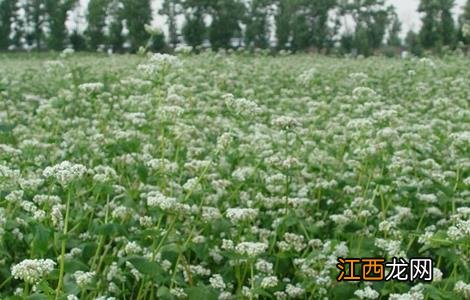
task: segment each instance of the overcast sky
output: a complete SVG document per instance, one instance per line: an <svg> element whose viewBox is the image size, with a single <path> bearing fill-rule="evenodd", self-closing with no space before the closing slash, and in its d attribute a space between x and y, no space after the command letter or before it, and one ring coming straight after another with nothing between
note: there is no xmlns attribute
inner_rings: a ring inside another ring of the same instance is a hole
<svg viewBox="0 0 470 300"><path fill-rule="evenodd" d="M420 15L417 10L420 0L387 0L388 3L395 6L398 14L403 25L402 28L402 35L405 35L408 30L412 29L416 31L421 27ZM454 8L454 19L457 20L457 16L461 13L462 9L465 4L466 0L455 0L456 4ZM155 25L163 28L165 25L165 18L161 16L156 16L153 25ZM159 9L163 0L152 0L152 7L155 13ZM89 0L80 0L82 5L80 14L83 15L87 4Z"/></svg>
<svg viewBox="0 0 470 300"><path fill-rule="evenodd" d="M387 2L395 6L398 14L403 24L403 31L407 32L410 29L418 30L421 25L420 16L417 10L420 0L387 0ZM455 2L456 4L454 8L454 19L457 20L456 15L461 13L462 9L466 2L466 0L456 0Z"/></svg>

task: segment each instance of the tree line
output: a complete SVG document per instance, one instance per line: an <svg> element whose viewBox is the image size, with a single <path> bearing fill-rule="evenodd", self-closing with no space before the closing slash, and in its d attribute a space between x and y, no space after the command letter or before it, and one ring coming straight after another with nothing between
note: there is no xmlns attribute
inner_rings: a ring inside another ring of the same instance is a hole
<svg viewBox="0 0 470 300"><path fill-rule="evenodd" d="M466 4L463 12L455 21L452 12L456 0L421 0L418 9L421 15L422 26L418 32L409 31L403 41L400 36L403 27L394 7L386 4L384 0L164 0L157 17L165 17L168 34L164 36L163 31L150 27L153 17L151 0L89 0L83 22L85 29L80 31L83 24L67 25L71 13L81 5L80 0L0 0L0 50L25 49L48 50L62 50L69 47L79 51L111 50L115 52L136 52L141 46L157 51L170 50L183 43L196 49L210 47L215 50L223 48L275 49L280 50L354 53L368 55L387 49L394 52L405 48L418 55L427 50L438 51L470 45L470 0Z"/></svg>

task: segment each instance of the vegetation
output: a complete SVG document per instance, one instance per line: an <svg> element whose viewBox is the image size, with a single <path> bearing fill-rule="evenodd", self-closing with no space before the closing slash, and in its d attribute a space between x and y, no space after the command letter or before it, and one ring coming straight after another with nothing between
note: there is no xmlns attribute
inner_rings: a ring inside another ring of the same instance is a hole
<svg viewBox="0 0 470 300"><path fill-rule="evenodd" d="M400 38L401 24L394 7L387 4L385 0L174 0L163 0L155 18L165 18L166 29L153 27L152 32L160 31L160 35L153 35L145 28L153 24L152 0L89 0L81 27L67 28L66 23L68 17L78 12L83 2L75 0L58 1L50 0L0 0L0 50L12 49L61 50L70 46L77 51L87 50L91 51L136 52L142 47L162 51L170 51L183 44L191 46L196 51L204 47L210 47L215 50L232 48L263 49L299 51L312 51L325 53L356 54L367 56L390 50L399 53L405 49L419 55L427 51L441 54L451 50L468 48L470 19L469 14L470 0L467 4L461 16L452 16L455 0L421 0L418 10L422 17L422 26L418 32L410 32L404 42ZM164 45L163 32L167 32L166 42L168 46Z"/></svg>
<svg viewBox="0 0 470 300"><path fill-rule="evenodd" d="M469 129L470 61L462 57L389 59L385 58L336 59L312 55L282 55L212 52L174 57L163 53L149 56L71 54L67 51L54 57L28 57L24 54L0 54L0 250L0 299L325 299L469 299L470 211ZM433 283L391 281L353 284L338 281L337 257L381 257L389 261L394 257L430 257L434 260Z"/></svg>

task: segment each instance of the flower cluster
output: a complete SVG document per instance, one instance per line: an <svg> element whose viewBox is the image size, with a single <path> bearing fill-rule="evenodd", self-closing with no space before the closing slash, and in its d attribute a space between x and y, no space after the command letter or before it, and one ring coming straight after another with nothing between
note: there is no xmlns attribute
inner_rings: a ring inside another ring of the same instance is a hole
<svg viewBox="0 0 470 300"><path fill-rule="evenodd" d="M50 259L26 259L21 262L11 267L11 273L14 278L23 280L29 283L34 283L40 280L45 278L50 272L52 272L56 263Z"/></svg>
<svg viewBox="0 0 470 300"><path fill-rule="evenodd" d="M469 297L468 271L470 224L469 190L470 182L468 99L470 92L469 59L456 56L392 59L381 58L343 59L288 53L271 56L257 51L252 55L231 50L216 52L179 48L175 57L167 54L94 56L69 54L51 54L28 58L28 69L16 55L0 57L0 253L6 254L0 260L0 299L18 297L72 299L340 299L464 299ZM391 280L385 284L337 282L337 257L373 257L389 259L393 256L406 258L424 256L434 259L433 282L411 286ZM8 280L9 268L13 277L22 280Z"/></svg>
<svg viewBox="0 0 470 300"><path fill-rule="evenodd" d="M57 182L63 186L67 186L72 182L82 177L87 171L86 167L80 164L74 164L68 161L64 161L52 167L46 167L43 172L43 176L47 178L54 178Z"/></svg>

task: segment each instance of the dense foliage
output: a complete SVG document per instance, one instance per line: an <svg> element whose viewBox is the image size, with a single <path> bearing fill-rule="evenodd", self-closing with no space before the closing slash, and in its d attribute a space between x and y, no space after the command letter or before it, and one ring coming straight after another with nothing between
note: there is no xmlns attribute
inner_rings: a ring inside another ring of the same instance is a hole
<svg viewBox="0 0 470 300"><path fill-rule="evenodd" d="M469 11L470 0L460 15L455 15L456 0L421 0L418 8L422 25L418 32L410 31L404 45L401 40L401 21L398 17L395 7L384 0L91 0L87 1L69 0L22 0L18 1L0 0L0 50L61 50L68 47L81 51L138 52L141 47L160 52L170 52L179 45L189 45L197 52L199 48L225 49L232 48L286 50L362 55L369 56L377 53L398 54L405 49L421 56L425 51L441 53L458 48L468 49L470 29ZM165 26L153 28L156 22Z"/></svg>
<svg viewBox="0 0 470 300"><path fill-rule="evenodd" d="M470 129L469 124L470 60L456 57L441 59L334 59L308 55L280 56L205 53L195 56L85 56L64 54L59 57L31 57L25 65L23 55L0 55L0 206L0 299L20 299L31 295L31 299L237 299L241 298L286 299L453 299L470 298L470 212L469 201L470 171ZM370 284L336 282L338 257L431 257L435 263L433 283L379 282Z"/></svg>

